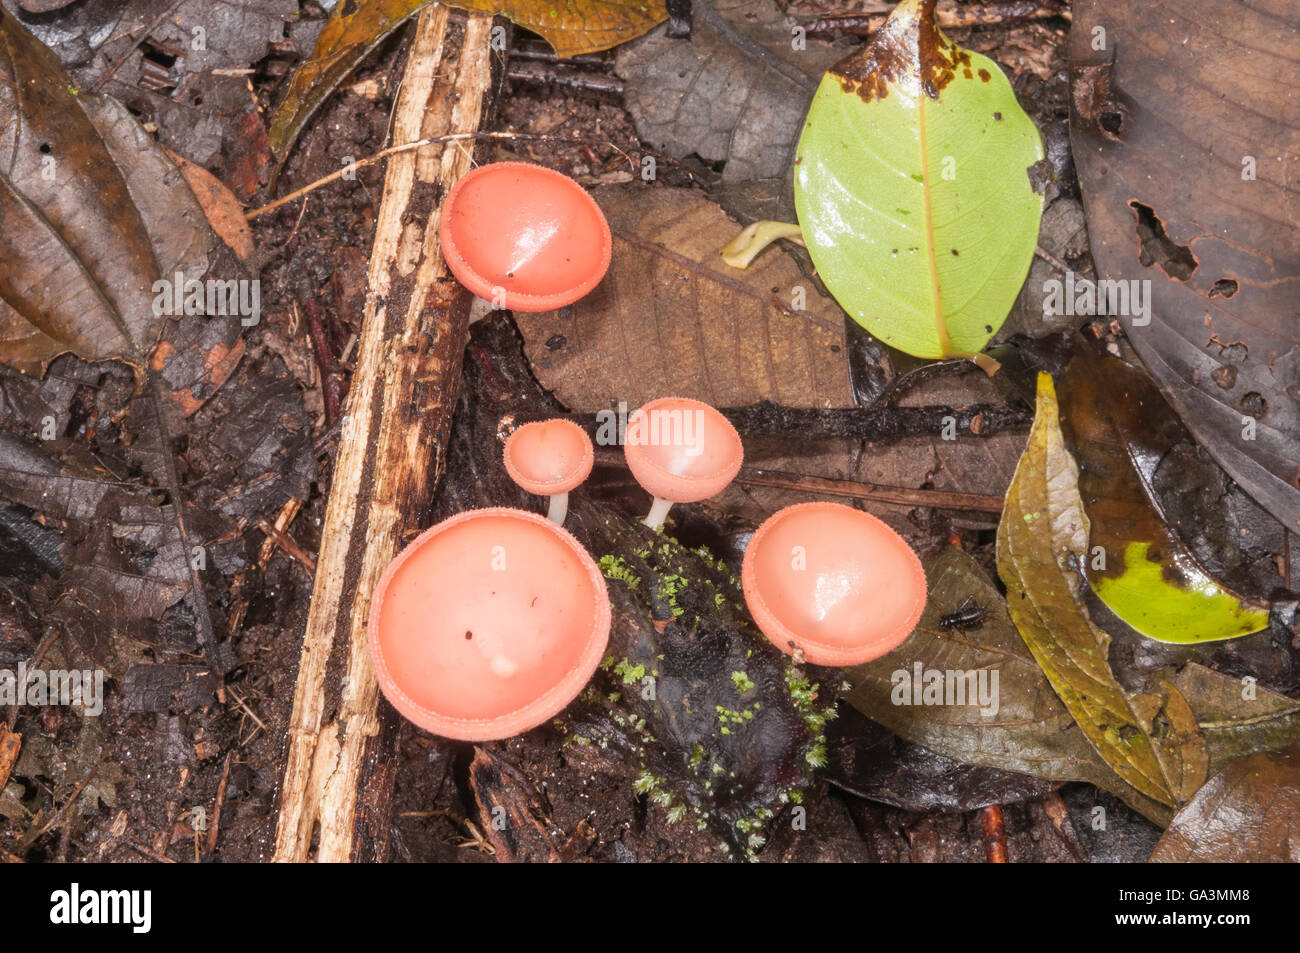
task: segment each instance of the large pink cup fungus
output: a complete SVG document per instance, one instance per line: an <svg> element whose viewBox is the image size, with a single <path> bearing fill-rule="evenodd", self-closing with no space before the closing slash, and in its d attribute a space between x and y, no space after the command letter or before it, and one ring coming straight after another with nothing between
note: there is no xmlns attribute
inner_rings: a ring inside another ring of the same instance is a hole
<svg viewBox="0 0 1300 953"><path fill-rule="evenodd" d="M593 290L607 271L612 253L612 237L604 214L592 197L569 177L544 167L520 162L502 162L480 166L459 179L442 203L438 237L446 263L461 284L492 306L520 312L549 311L571 304Z"/></svg>
<svg viewBox="0 0 1300 953"><path fill-rule="evenodd" d="M719 411L705 403L689 399L667 397L648 402L630 416L624 443L625 459L635 480L654 497L651 509L644 523L657 531L662 525L674 502L696 502L717 495L735 478L743 462L743 445L734 427Z"/></svg>
<svg viewBox="0 0 1300 953"><path fill-rule="evenodd" d="M594 450L591 439L580 426L563 418L525 424L517 428L506 441L503 452L504 464L512 480L527 492L549 497L548 519L557 524L562 524L567 514L568 494L588 477L594 464Z"/></svg>
<svg viewBox="0 0 1300 953"><path fill-rule="evenodd" d="M840 503L814 502L784 508L768 518L752 536L742 563L742 584L747 605L758 627L773 644L789 655L799 650L807 661L817 665L852 666L876 659L897 647L913 631L925 607L927 587L920 559L903 538L874 516Z"/></svg>
<svg viewBox="0 0 1300 953"><path fill-rule="evenodd" d="M446 738L479 741L507 738L546 722L576 697L594 673L605 651L612 617L604 578L586 550L565 529L538 515L508 508L490 508L464 512L428 529L397 556L383 574L372 600L368 634L373 667L383 693L401 714L424 729Z"/></svg>

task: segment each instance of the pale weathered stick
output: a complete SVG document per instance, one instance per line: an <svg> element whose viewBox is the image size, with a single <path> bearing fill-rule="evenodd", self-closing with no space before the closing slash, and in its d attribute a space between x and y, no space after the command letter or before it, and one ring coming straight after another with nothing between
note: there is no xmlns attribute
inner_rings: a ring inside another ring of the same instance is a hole
<svg viewBox="0 0 1300 953"><path fill-rule="evenodd" d="M372 592L383 570L402 545L425 525L441 471L467 334L469 295L449 276L437 242L438 209L434 203L472 166L472 146L458 141L390 156L368 272L368 290L358 356L345 409L295 691L273 860L284 862L309 860L316 830L318 861L381 860L386 854L394 772L392 712L382 710L366 644L366 622ZM392 139L399 142L476 132L492 99L491 16L450 13L445 6L429 6L421 14L393 116Z"/></svg>

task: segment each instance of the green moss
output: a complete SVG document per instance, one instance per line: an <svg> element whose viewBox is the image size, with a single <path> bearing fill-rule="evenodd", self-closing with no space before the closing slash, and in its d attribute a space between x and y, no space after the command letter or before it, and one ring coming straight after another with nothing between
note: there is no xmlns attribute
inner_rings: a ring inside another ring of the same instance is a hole
<svg viewBox="0 0 1300 953"><path fill-rule="evenodd" d="M614 666L614 673L622 679L624 685L634 685L639 683L646 675L644 664L632 665L626 657Z"/></svg>
<svg viewBox="0 0 1300 953"><path fill-rule="evenodd" d="M604 555L597 561L598 568L607 579L621 581L634 591L639 587L641 580L627 565L622 558L611 555Z"/></svg>
<svg viewBox="0 0 1300 953"><path fill-rule="evenodd" d="M738 692L743 693L754 690L755 684L744 671L732 671L731 678Z"/></svg>

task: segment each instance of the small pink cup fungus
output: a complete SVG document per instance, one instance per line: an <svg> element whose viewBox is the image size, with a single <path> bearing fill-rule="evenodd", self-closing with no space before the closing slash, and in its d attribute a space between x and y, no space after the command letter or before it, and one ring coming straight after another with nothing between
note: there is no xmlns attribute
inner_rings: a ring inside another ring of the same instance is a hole
<svg viewBox="0 0 1300 953"><path fill-rule="evenodd" d="M459 179L442 203L438 237L446 263L461 284L492 306L524 313L554 310L577 301L597 286L609 266L612 250L611 232L602 210L584 189L565 175L540 166L517 162L501 162L480 166Z"/></svg>
<svg viewBox="0 0 1300 953"><path fill-rule="evenodd" d="M529 423L518 427L506 441L503 453L504 464L512 480L527 492L549 497L548 519L557 524L563 524L567 512L568 494L589 476L594 463L594 449L590 438L580 426L568 420L554 419L546 421Z"/></svg>
<svg viewBox="0 0 1300 953"><path fill-rule="evenodd" d="M772 643L789 655L797 648L813 665L852 666L876 659L900 645L914 629L926 605L926 579L920 560L905 540L876 517L846 505L814 501L785 508L768 518L752 536L742 563L742 583L746 602L758 627Z"/></svg>
<svg viewBox="0 0 1300 953"><path fill-rule="evenodd" d="M401 714L429 732L448 738L475 741L504 739L539 725L560 712L586 685L603 657L610 629L610 605L603 576L588 553L566 530L538 515L506 507L463 512L425 531L390 563L380 580L371 604L368 635L373 668L383 693Z"/></svg>
<svg viewBox="0 0 1300 953"><path fill-rule="evenodd" d="M656 531L661 527L673 503L701 501L720 493L736 476L743 461L743 445L734 427L719 411L705 403L689 399L667 397L648 402L630 415L624 445L625 459L635 480L653 496L652 508L643 523Z"/></svg>

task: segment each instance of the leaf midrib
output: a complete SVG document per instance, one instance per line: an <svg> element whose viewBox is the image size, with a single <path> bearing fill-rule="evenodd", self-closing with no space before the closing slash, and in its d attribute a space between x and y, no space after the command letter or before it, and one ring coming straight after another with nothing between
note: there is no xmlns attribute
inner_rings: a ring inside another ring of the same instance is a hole
<svg viewBox="0 0 1300 953"><path fill-rule="evenodd" d="M927 95L924 89L918 89L918 143L921 162L924 233L925 246L930 283L932 310L941 356L949 356L952 349L941 300L937 267L931 198L931 176L928 158L928 147L926 105Z"/></svg>

